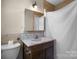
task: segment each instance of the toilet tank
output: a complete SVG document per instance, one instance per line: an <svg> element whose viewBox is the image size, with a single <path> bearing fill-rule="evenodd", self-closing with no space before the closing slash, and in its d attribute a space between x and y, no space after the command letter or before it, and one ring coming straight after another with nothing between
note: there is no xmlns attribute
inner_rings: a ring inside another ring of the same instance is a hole
<svg viewBox="0 0 79 59"><path fill-rule="evenodd" d="M20 43L15 43L11 45L6 44L2 45L1 46L1 59L16 59L18 56L20 49Z"/></svg>

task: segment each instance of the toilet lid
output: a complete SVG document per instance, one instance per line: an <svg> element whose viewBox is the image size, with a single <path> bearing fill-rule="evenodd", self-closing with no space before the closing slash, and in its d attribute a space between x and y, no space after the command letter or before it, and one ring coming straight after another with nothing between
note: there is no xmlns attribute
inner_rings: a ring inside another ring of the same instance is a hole
<svg viewBox="0 0 79 59"><path fill-rule="evenodd" d="M1 45L1 50L12 49L12 48L16 48L20 46L20 43L15 43L10 45L6 44Z"/></svg>

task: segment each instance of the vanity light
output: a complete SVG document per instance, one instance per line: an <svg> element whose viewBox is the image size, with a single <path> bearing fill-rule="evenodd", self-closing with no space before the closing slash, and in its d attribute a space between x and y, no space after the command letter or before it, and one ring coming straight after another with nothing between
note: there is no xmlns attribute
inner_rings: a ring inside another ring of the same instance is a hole
<svg viewBox="0 0 79 59"><path fill-rule="evenodd" d="M37 5L36 0L35 2L32 6L34 7L32 8L37 8Z"/></svg>

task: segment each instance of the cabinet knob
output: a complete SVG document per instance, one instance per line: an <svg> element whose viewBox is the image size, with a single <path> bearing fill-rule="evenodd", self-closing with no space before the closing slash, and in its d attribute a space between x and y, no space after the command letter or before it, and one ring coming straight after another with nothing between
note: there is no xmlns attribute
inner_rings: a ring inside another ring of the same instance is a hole
<svg viewBox="0 0 79 59"><path fill-rule="evenodd" d="M31 50L27 47L25 47L24 50L25 54L29 54L30 55L31 54Z"/></svg>
<svg viewBox="0 0 79 59"><path fill-rule="evenodd" d="M31 54L31 51L25 52L28 56L29 55Z"/></svg>

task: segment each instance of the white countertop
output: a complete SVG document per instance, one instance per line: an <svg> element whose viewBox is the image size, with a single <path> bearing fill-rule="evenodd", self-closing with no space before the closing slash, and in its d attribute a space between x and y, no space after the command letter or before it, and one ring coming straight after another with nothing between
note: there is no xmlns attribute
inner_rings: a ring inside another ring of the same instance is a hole
<svg viewBox="0 0 79 59"><path fill-rule="evenodd" d="M30 39L25 38L21 39L24 44L28 47L33 46L39 44L40 44L54 40L56 39L52 39L45 37L41 37L43 38L36 39L28 38Z"/></svg>

